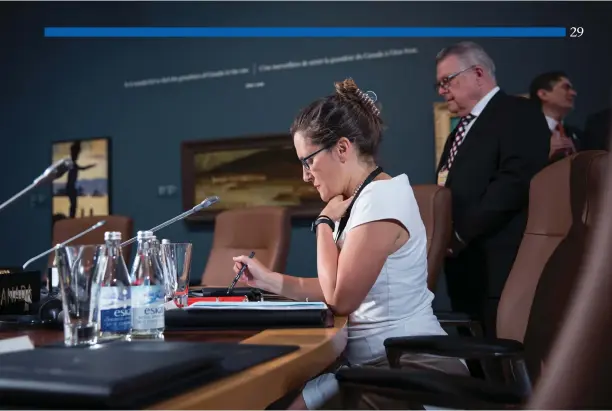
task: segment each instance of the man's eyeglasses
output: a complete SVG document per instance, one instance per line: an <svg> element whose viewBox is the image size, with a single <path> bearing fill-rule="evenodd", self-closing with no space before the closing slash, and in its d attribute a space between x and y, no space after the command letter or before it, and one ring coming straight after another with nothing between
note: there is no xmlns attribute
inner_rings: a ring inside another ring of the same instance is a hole
<svg viewBox="0 0 612 411"><path fill-rule="evenodd" d="M476 66L471 66L467 68L457 72L451 74L447 76L438 82L434 85L436 91L437 91L441 88L445 90L448 90L451 81L458 76L463 73L475 67Z"/></svg>

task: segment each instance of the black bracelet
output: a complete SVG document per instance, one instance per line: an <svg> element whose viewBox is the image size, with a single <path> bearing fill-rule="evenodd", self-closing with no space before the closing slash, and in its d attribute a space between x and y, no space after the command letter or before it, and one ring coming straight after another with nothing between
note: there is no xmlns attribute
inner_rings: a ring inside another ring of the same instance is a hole
<svg viewBox="0 0 612 411"><path fill-rule="evenodd" d="M316 233L316 227L320 224L325 224L329 225L332 231L333 232L335 228L335 224L332 219L327 216L323 215L319 215L316 220L312 223L311 230L314 233Z"/></svg>

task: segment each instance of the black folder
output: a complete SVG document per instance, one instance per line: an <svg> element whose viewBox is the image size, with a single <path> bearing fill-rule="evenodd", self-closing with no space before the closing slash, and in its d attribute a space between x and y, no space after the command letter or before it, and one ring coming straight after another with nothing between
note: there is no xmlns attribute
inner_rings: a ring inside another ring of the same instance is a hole
<svg viewBox="0 0 612 411"><path fill-rule="evenodd" d="M165 312L165 324L166 330L171 331L216 330L236 329L243 330L260 330L272 328L319 328L332 327L334 323L334 317L330 310L260 310L218 309L192 310L174 309Z"/></svg>
<svg viewBox="0 0 612 411"><path fill-rule="evenodd" d="M138 409L248 368L284 355L298 348L294 346L273 346L221 343L174 342L161 341L139 341L135 342L113 342L94 348L39 348L32 350L3 354L0 358L0 407L8 409L22 408L33 409Z"/></svg>

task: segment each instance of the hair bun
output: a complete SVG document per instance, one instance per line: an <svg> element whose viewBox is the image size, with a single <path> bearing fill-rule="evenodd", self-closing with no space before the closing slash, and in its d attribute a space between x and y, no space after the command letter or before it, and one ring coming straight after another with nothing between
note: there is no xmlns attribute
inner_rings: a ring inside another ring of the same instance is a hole
<svg viewBox="0 0 612 411"><path fill-rule="evenodd" d="M339 96L351 101L355 97L353 96L357 96L358 87L352 78L348 78L341 82L335 82L335 88L336 92Z"/></svg>
<svg viewBox="0 0 612 411"><path fill-rule="evenodd" d="M371 93L375 96L377 95L372 92L368 92L364 93L356 84L352 78L348 78L343 81L335 83L336 94L341 98L348 101L354 101L359 103L366 109L371 112L376 116L380 116L380 111L376 105L376 101L368 94Z"/></svg>

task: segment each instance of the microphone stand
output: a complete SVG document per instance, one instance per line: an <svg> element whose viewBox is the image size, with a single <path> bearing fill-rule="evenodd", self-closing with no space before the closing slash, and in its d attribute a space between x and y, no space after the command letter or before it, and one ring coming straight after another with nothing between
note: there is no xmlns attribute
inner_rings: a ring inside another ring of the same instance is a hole
<svg viewBox="0 0 612 411"><path fill-rule="evenodd" d="M37 182L34 182L16 194L0 205L0 211L27 193L38 185Z"/></svg>
<svg viewBox="0 0 612 411"><path fill-rule="evenodd" d="M64 246L77 239L102 226L107 222L103 219L86 230L57 245L46 251L30 259L24 263L22 269L25 270L28 265L37 260L49 254L58 248L64 247Z"/></svg>
<svg viewBox="0 0 612 411"><path fill-rule="evenodd" d="M149 231L154 232L166 227L191 215L205 208L207 208L216 203L220 200L218 196L213 196L207 198L199 204L187 211L159 225L148 230ZM134 237L122 243L120 246L124 247L136 241L138 237Z"/></svg>
<svg viewBox="0 0 612 411"><path fill-rule="evenodd" d="M32 183L0 205L0 212L9 205L39 185L43 183L60 177L73 167L73 163L71 159L65 158L48 167L39 177L37 177Z"/></svg>

